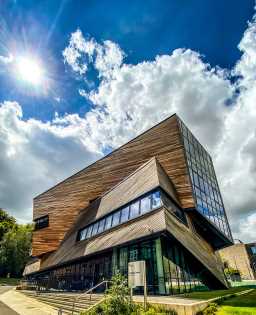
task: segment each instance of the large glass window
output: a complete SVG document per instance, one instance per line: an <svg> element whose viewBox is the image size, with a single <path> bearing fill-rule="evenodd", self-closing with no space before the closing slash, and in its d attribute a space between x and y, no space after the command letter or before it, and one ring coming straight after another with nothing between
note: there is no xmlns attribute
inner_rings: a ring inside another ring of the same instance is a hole
<svg viewBox="0 0 256 315"><path fill-rule="evenodd" d="M88 228L87 228L83 230L81 230L80 235L80 240L82 240L86 239L87 231L88 233Z"/></svg>
<svg viewBox="0 0 256 315"><path fill-rule="evenodd" d="M251 249L253 255L256 255L256 246L252 246Z"/></svg>
<svg viewBox="0 0 256 315"><path fill-rule="evenodd" d="M168 210L178 218L185 224L187 224L187 221L184 213L182 209L181 209L175 204L174 203L168 196L165 192L161 192L161 198L164 205Z"/></svg>
<svg viewBox="0 0 256 315"><path fill-rule="evenodd" d="M99 221L98 233L100 233L104 231L105 219L105 218Z"/></svg>
<svg viewBox="0 0 256 315"><path fill-rule="evenodd" d="M122 223L128 221L129 217L129 206L125 207L123 210L122 208L121 214L121 218L120 222Z"/></svg>
<svg viewBox="0 0 256 315"><path fill-rule="evenodd" d="M93 236L120 224L121 224L146 213L160 207L162 204L160 190L158 190L149 193L118 210L106 216L97 222L93 223L82 229L80 231L78 235L78 240L82 240L87 239Z"/></svg>
<svg viewBox="0 0 256 315"><path fill-rule="evenodd" d="M153 208L158 208L161 204L161 202L160 191L157 191L153 193L152 196L152 208L155 209Z"/></svg>
<svg viewBox="0 0 256 315"><path fill-rule="evenodd" d="M223 203L213 165L210 155L197 140L185 125L180 120L180 127L183 138L185 150L189 171L191 181L196 203L197 210L213 223L220 230L230 239L232 238L228 222L226 216Z"/></svg>
<svg viewBox="0 0 256 315"><path fill-rule="evenodd" d="M110 215L106 217L105 230L110 229L112 225L112 215Z"/></svg>
<svg viewBox="0 0 256 315"><path fill-rule="evenodd" d="M92 233L93 225L92 225L88 227L88 231L86 235L86 239L87 238L91 237Z"/></svg>
<svg viewBox="0 0 256 315"><path fill-rule="evenodd" d="M140 207L140 202L138 201L133 203L130 206L130 219L137 217L139 215Z"/></svg>
<svg viewBox="0 0 256 315"><path fill-rule="evenodd" d="M96 235L98 230L99 222L95 222L97 223L94 223L92 231L92 236Z"/></svg>
<svg viewBox="0 0 256 315"><path fill-rule="evenodd" d="M118 211L114 213L113 216L112 226L115 226L119 224L120 222L120 211Z"/></svg>
<svg viewBox="0 0 256 315"><path fill-rule="evenodd" d="M170 197L164 191L159 189L144 195L140 198L121 208L112 213L107 215L103 218L87 226L79 231L78 236L78 241L87 239L98 234L110 229L111 228L120 224L124 223L137 217L145 214L164 205L169 211L186 224L187 223L184 214L182 210L172 202Z"/></svg>
<svg viewBox="0 0 256 315"><path fill-rule="evenodd" d="M151 195L148 195L141 199L141 214L143 214L147 212L151 209Z"/></svg>
<svg viewBox="0 0 256 315"><path fill-rule="evenodd" d="M129 255L129 260L130 262L135 261L139 260L138 259L138 247L136 246L134 246L130 248Z"/></svg>

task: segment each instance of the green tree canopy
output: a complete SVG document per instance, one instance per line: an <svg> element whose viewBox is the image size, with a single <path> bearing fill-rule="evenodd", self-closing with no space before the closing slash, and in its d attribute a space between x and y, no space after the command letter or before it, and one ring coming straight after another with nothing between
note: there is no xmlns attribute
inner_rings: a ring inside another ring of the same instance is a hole
<svg viewBox="0 0 256 315"><path fill-rule="evenodd" d="M11 230L16 226L16 222L15 218L11 216L5 211L1 208L0 209L0 242L3 238L4 234Z"/></svg>
<svg viewBox="0 0 256 315"><path fill-rule="evenodd" d="M0 276L5 277L8 273L12 277L21 277L25 266L29 258L30 253L33 225L21 225L17 224L15 218L9 215L7 212L0 208Z"/></svg>

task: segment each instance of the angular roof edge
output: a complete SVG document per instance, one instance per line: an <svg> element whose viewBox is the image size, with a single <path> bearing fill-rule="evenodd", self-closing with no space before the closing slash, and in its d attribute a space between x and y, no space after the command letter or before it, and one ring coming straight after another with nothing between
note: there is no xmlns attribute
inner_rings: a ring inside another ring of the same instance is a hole
<svg viewBox="0 0 256 315"><path fill-rule="evenodd" d="M66 181L67 180L77 175L85 170L90 167L97 163L97 162L102 160L110 156L117 151L123 147L149 131L157 127L171 118L176 116L178 120L179 119L181 118L175 113L166 118L155 125L149 128L140 134L130 140L112 151L108 154L99 159L94 162L90 164L84 168L75 173L61 181L56 184L45 191L35 196L33 199L36 199L40 197Z"/></svg>

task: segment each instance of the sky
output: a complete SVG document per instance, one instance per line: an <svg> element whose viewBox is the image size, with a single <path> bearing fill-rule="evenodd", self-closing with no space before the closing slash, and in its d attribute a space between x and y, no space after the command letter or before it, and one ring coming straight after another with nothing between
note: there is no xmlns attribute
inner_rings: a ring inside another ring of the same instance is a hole
<svg viewBox="0 0 256 315"><path fill-rule="evenodd" d="M196 0L100 1L0 0L0 205L22 222L32 221L32 201L35 196L123 144L168 116L176 112L209 152L212 156L234 237L245 242L256 241L256 109L254 102L256 95L256 25L255 4L254 0Z"/></svg>

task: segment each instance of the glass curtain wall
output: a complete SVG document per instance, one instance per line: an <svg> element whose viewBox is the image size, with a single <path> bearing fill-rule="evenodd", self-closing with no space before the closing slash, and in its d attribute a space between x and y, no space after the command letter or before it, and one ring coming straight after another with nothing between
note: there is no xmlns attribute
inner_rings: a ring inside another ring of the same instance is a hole
<svg viewBox="0 0 256 315"><path fill-rule="evenodd" d="M96 256L88 260L83 261L60 267L54 270L39 274L33 277L29 277L30 280L34 280L38 282L38 284L45 286L47 288L51 288L59 290L71 291L75 290L79 291L88 289L105 279L110 279L112 275L112 271L111 267L112 263L112 252L110 252L103 255Z"/></svg>
<svg viewBox="0 0 256 315"><path fill-rule="evenodd" d="M110 279L115 274L119 272L127 277L128 275L128 263L134 261L145 260L147 272L147 282L148 294L153 295L169 295L182 293L205 288L200 279L199 273L192 270L193 259L177 242L166 237L159 237L150 240L142 241L118 248L115 248L111 251L104 254L93 257L89 259L58 268L49 272L43 273L31 279L35 280L42 284L47 288L51 288L70 291L77 290L86 290L99 283L104 280ZM134 294L143 294L143 287L138 287L134 290ZM195 262L194 265L199 265Z"/></svg>
<svg viewBox="0 0 256 315"><path fill-rule="evenodd" d="M117 249L113 255L112 263L114 263L112 267L115 272L120 271L123 275L128 276L128 263L133 261L146 260L148 294L155 295L172 295L197 290L208 289L201 281L198 273L193 272L189 265L191 258L189 254L187 254L179 244L164 237L154 239L142 242ZM143 294L143 288L136 288L134 291L135 294Z"/></svg>
<svg viewBox="0 0 256 315"><path fill-rule="evenodd" d="M187 252L174 240L167 238L163 238L162 241L163 261L165 285L166 289L166 294L171 295L179 294L192 291L206 290L208 289L203 283L200 278L200 272L193 270L193 257Z"/></svg>
<svg viewBox="0 0 256 315"><path fill-rule="evenodd" d="M181 120L179 120L181 133L182 133L186 156L193 190L196 202L196 209L208 219L232 241L232 237L227 219L215 172L211 157L208 153L193 135Z"/></svg>

